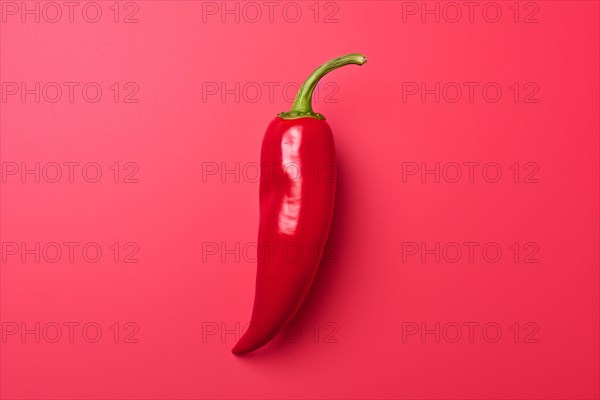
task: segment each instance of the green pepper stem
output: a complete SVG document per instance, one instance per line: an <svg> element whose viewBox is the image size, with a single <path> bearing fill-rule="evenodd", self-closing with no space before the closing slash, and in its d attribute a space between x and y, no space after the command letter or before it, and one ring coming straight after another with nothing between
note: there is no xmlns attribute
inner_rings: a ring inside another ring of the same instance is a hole
<svg viewBox="0 0 600 400"><path fill-rule="evenodd" d="M325 119L323 115L318 113L314 113L312 106L312 98L314 90L319 81L327 74L332 71L343 66L351 64L363 65L367 61L365 56L357 53L353 53L330 60L317 68L306 80L299 90L295 98L292 108L289 112L284 112L277 115L284 119L293 119L305 117L310 117L318 119Z"/></svg>

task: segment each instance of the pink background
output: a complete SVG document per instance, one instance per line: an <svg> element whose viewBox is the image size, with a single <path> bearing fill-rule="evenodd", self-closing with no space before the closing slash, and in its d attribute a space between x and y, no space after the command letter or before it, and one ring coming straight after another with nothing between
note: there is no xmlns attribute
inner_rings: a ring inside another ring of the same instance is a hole
<svg viewBox="0 0 600 400"><path fill-rule="evenodd" d="M40 4L40 22L27 13L21 21L21 2L2 2L0 79L3 83L1 110L1 309L0 396L8 398L599 398L599 351L599 4L594 1L520 2L479 3L470 20L464 5L460 19L448 3L439 3L440 21L423 12L421 2L360 1L276 3L271 22L264 2L260 19L244 2L221 22L222 2L158 1L121 2L116 22L113 1L97 1L103 13L97 23L86 21L81 12L87 2L80 2L70 23L67 6L54 24L55 11ZM348 52L363 52L369 60L364 67L349 66L330 75L314 110L326 115L335 135L340 167L339 189L331 237L332 249L290 334L247 358L234 357L230 352L251 311L255 271L251 245L256 239L259 188L252 178L264 130L276 113L290 108L282 89L287 82L300 82L320 63ZM405 89L438 83L447 89L436 103L434 95L408 95ZM72 183L65 174L52 184L52 165L79 162ZM79 242L71 263L65 251L55 263L52 243ZM202 176L207 162L233 169L238 162L240 174ZM103 175L96 184L82 178L81 165L97 162ZM90 81L102 87L102 98L94 103L82 97L81 88ZM413 243L444 247L438 263L432 254L409 253ZM102 259L94 263L82 258L81 249L86 242L102 248ZM72 103L66 90L56 103L52 83L77 82ZM409 167L441 167L442 177L403 174ZM489 82L503 91L499 101L485 100L480 89ZM37 184L34 176L9 173L21 165L46 171ZM12 82L33 90L39 81L41 96L11 94ZM240 94L209 95L202 89L223 83ZM467 91L454 103L456 85L466 89L464 82L478 82L471 102ZM233 253L206 254L207 243L224 243ZM485 163L501 167L502 179L492 184L493 169L481 174ZM81 333L85 324L101 327L103 335L93 344L94 329ZM479 242L470 262L463 242ZM470 181L464 163L480 163ZM24 243L33 253L14 252L13 243ZM462 166L463 178L452 184L456 163ZM455 243L464 250L461 259L453 263ZM439 322L439 343L432 332L422 336L421 327L434 331ZM499 262L489 261L497 247L503 250ZM111 86L117 81L121 90L116 103ZM47 250L36 263L36 243ZM296 4L302 13L298 22L292 21ZM71 340L66 326L77 323ZM114 162L122 172L114 183ZM502 12L497 23L491 22L498 7ZM126 102L123 97L137 87L137 93ZM275 87L271 99L265 84ZM54 341L58 324L63 335ZM514 162L520 172L514 183ZM114 242L121 249L115 261Z"/></svg>

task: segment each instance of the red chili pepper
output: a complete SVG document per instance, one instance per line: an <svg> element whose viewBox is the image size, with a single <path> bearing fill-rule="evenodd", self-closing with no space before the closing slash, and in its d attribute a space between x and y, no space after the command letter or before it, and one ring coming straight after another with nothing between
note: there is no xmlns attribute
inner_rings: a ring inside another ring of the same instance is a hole
<svg viewBox="0 0 600 400"><path fill-rule="evenodd" d="M294 315L301 305L315 277L328 236L333 215L337 168L333 135L323 115L313 112L311 103L314 89L321 78L333 70L349 64L363 65L367 60L362 54L350 54L332 60L318 67L309 77L298 92L291 111L278 114L266 130L262 145L260 186L259 190L260 218L258 234L258 250L255 298L251 322L247 331L232 350L233 354L242 354L256 350L270 341Z"/></svg>

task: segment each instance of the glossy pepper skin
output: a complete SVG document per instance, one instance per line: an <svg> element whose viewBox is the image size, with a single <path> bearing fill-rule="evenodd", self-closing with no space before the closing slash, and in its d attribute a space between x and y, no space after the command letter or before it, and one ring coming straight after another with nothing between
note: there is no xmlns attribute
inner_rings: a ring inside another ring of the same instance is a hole
<svg viewBox="0 0 600 400"><path fill-rule="evenodd" d="M300 89L291 111L279 114L269 125L264 136L261 152L261 170L259 194L260 213L257 246L257 273L254 305L249 328L233 349L233 353L239 355L253 351L270 342L299 309L314 280L329 233L334 207L337 168L333 133L322 115L313 112L311 104L313 90L320 79L331 70L350 64L363 65L367 60L362 54L350 54L330 61L317 68Z"/></svg>

